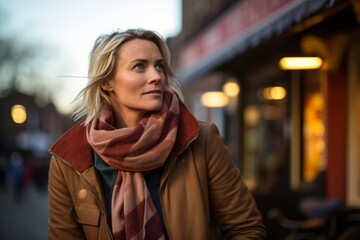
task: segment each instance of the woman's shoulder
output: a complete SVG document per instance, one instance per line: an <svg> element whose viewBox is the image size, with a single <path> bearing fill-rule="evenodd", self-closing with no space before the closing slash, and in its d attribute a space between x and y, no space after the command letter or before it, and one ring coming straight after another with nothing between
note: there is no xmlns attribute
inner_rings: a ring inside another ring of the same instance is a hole
<svg viewBox="0 0 360 240"><path fill-rule="evenodd" d="M90 165L92 164L93 155L93 151L87 140L86 126L82 122L78 122L61 136L51 147L49 150L50 153L59 157L69 163L76 168L80 172Z"/></svg>
<svg viewBox="0 0 360 240"><path fill-rule="evenodd" d="M79 141L84 140L86 140L86 127L83 122L78 122L76 123L66 131L65 131L63 135L58 138L54 143L50 149L58 148L59 144L61 146L70 144L75 142L75 140Z"/></svg>
<svg viewBox="0 0 360 240"><path fill-rule="evenodd" d="M213 135L212 134L220 135L220 133L218 127L215 123L211 122L201 121L200 120L198 121L200 128L200 136L205 137L209 135L209 134Z"/></svg>
<svg viewBox="0 0 360 240"><path fill-rule="evenodd" d="M198 121L198 122L200 129L199 134L197 138L193 143L192 146L198 148L198 147L202 148L206 146L206 145L218 143L220 142L214 140L217 140L215 139L223 140L223 137L222 137L216 124L212 122L200 121Z"/></svg>

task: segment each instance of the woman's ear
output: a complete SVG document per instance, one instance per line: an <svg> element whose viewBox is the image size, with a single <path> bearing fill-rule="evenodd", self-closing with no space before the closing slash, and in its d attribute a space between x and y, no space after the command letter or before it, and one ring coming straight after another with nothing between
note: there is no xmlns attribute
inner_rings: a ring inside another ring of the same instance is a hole
<svg viewBox="0 0 360 240"><path fill-rule="evenodd" d="M105 91L108 91L109 92L113 90L112 85L110 82L111 81L106 81L101 84L101 88Z"/></svg>

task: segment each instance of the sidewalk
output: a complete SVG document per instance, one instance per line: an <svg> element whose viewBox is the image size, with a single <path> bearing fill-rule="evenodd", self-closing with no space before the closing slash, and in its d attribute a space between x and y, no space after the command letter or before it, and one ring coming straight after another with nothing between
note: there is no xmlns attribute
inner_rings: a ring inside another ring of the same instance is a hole
<svg viewBox="0 0 360 240"><path fill-rule="evenodd" d="M47 240L47 220L48 216L47 195L46 190L38 190L33 187L27 187L24 191L21 199L16 199L12 191L8 189L0 188L0 235L2 240L18 240L22 239L33 240Z"/></svg>

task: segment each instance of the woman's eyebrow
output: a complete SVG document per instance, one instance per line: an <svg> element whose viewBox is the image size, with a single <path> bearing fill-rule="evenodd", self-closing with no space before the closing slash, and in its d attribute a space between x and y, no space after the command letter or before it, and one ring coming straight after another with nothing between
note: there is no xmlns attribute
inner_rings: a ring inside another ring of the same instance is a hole
<svg viewBox="0 0 360 240"><path fill-rule="evenodd" d="M130 61L130 63L137 62L148 62L148 60L139 58L135 58L137 59L132 59L134 60Z"/></svg>
<svg viewBox="0 0 360 240"><path fill-rule="evenodd" d="M137 59L132 59L134 60L130 61L130 63L137 62L141 62L145 63L149 62L149 60L140 58L135 58ZM160 62L164 62L163 58L159 58L159 59L155 61L156 63Z"/></svg>

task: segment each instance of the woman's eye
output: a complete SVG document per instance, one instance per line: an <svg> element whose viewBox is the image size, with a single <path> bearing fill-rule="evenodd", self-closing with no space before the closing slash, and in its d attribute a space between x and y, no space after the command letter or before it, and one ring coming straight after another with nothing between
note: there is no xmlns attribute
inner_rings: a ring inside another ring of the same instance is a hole
<svg viewBox="0 0 360 240"><path fill-rule="evenodd" d="M144 69L144 65L142 64L136 64L134 67L134 69L139 70L143 70Z"/></svg>
<svg viewBox="0 0 360 240"><path fill-rule="evenodd" d="M156 69L159 71L163 71L164 69L164 64L163 63L159 63L156 65Z"/></svg>

